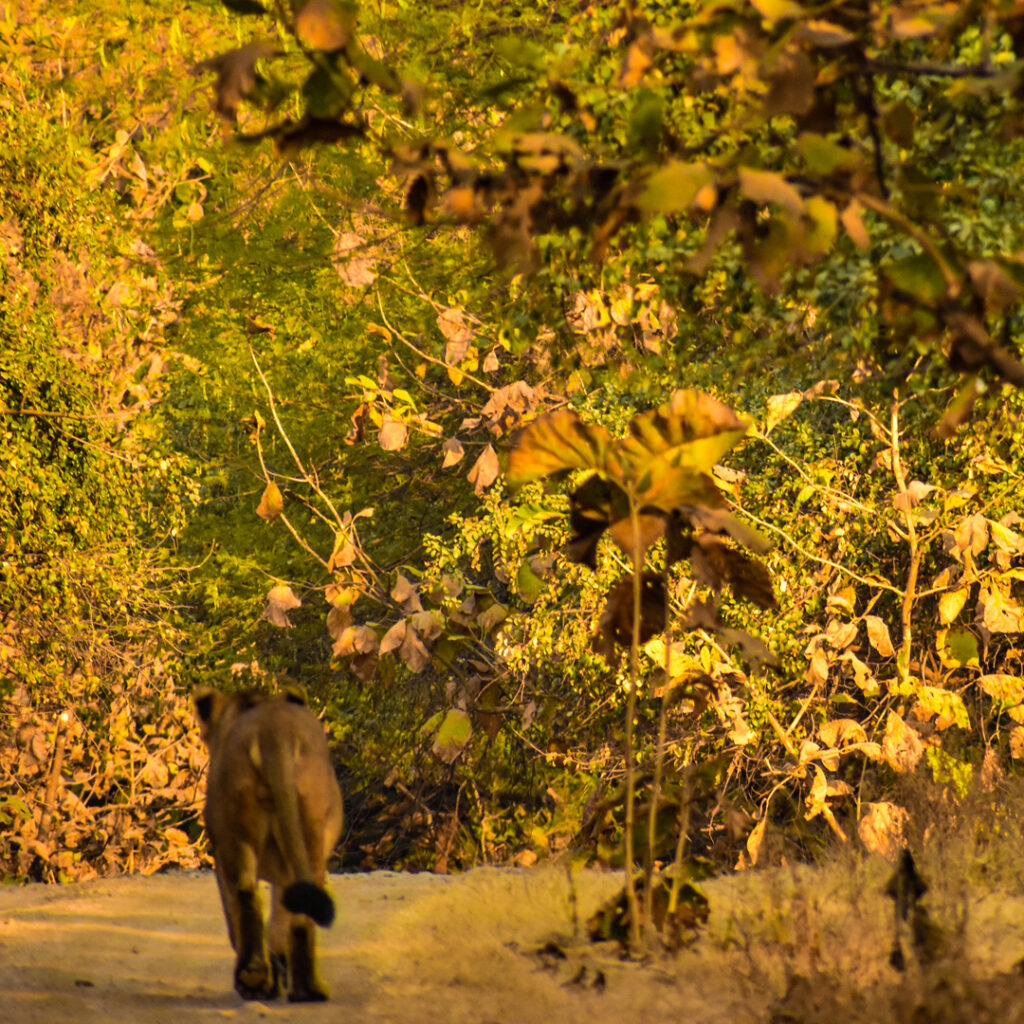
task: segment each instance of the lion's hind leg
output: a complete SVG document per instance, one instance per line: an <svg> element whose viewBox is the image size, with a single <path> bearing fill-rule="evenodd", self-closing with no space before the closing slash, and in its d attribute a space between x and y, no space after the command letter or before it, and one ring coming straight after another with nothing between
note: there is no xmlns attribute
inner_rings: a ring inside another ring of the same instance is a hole
<svg viewBox="0 0 1024 1024"><path fill-rule="evenodd" d="M234 980L235 989L242 998L249 1000L273 999L280 995L281 987L276 973L267 956L262 909L257 889L255 854L244 846L222 852L216 859L215 863L230 936L236 953Z"/></svg>

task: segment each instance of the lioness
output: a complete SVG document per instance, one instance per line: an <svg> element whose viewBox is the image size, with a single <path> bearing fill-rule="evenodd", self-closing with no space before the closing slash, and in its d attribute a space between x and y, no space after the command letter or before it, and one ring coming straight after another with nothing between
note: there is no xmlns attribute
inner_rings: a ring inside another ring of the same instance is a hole
<svg viewBox="0 0 1024 1024"><path fill-rule="evenodd" d="M334 904L324 888L327 858L340 837L343 820L342 798L333 770L322 725L297 695L270 697L252 693L229 695L205 687L194 692L194 701L202 738L210 752L204 820L215 860L216 874L231 943L236 953L235 988L244 999L277 998L286 978L289 1001L323 1001L328 996L315 971L315 923L326 928L334 918ZM271 883L273 904L270 915L268 960L257 882L261 878Z"/></svg>

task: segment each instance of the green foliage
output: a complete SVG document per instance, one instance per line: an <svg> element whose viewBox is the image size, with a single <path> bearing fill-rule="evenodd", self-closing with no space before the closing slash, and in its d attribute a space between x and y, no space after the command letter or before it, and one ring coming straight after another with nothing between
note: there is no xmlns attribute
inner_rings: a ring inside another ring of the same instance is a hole
<svg viewBox="0 0 1024 1024"><path fill-rule="evenodd" d="M1024 450L1018 382L1022 232L1017 15L1003 3L812 8L796 4L506 7L339 4L154 4L129 12L100 1L26 21L7 11L0 32L11 49L0 151L0 272L9 301L0 311L3 444L3 677L42 700L103 701L157 656L179 683L303 681L321 703L348 778L353 827L348 863L447 866L576 848L620 859L626 798L623 719L632 693L640 854L674 859L679 835L721 865L812 851L829 834L853 836L858 806L889 804L903 776L920 770L959 788L993 750L1005 764L1024 754L1019 624L1021 558L1014 504ZM631 672L593 651L631 645L635 597L647 626ZM18 796L35 810L51 777L41 770ZM660 759L671 814L649 799ZM545 477L569 472L572 497L544 490ZM679 387L709 396L683 409ZM706 412L715 430L683 429ZM168 702L146 681L139 699ZM119 764L127 795L138 776ZM680 527L680 506L701 520Z"/></svg>

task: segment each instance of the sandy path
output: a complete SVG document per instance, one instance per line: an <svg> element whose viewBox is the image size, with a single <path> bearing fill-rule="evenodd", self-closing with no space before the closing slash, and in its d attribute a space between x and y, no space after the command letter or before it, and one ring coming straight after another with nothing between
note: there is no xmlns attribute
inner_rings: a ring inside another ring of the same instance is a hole
<svg viewBox="0 0 1024 1024"><path fill-rule="evenodd" d="M185 873L101 880L64 887L0 887L0 1023L203 1024L207 1022L269 1020L361 1024L705 1024L783 1021L814 1024L942 1021L946 1024L1024 1024L1024 977L1015 965L1024 953L1024 900L1017 885L1002 891L959 877L953 890L930 898L943 927L945 952L930 973L892 971L892 903L882 895L890 867L871 861L848 860L823 871L802 868L749 872L704 883L712 911L707 931L692 948L646 965L620 961L613 947L572 941L575 920L581 923L622 884L620 876L589 870L573 875L555 867L520 870L482 868L454 877L379 872L331 877L338 919L321 938L321 970L334 998L322 1005L244 1003L231 988L232 961L211 873ZM566 959L539 956L539 949L554 938L567 953Z"/></svg>
<svg viewBox="0 0 1024 1024"><path fill-rule="evenodd" d="M332 992L332 1002L323 1006L243 1003L231 989L231 958L212 874L188 873L100 880L61 888L41 886L0 889L0 1020L15 1022L196 1022L259 1019L450 1024L522 1024L581 1021L678 1020L694 1000L666 977L652 987L635 966L622 965L606 950L593 953L581 945L566 961L545 965L535 951L554 935L571 938L573 917L568 876L560 870L520 871L480 869L459 877L381 873L331 877L338 914L334 927L321 935L322 973ZM617 876L585 871L577 879L578 917L581 921L621 883ZM606 976L603 992L589 984L600 968ZM586 966L583 985L570 982Z"/></svg>

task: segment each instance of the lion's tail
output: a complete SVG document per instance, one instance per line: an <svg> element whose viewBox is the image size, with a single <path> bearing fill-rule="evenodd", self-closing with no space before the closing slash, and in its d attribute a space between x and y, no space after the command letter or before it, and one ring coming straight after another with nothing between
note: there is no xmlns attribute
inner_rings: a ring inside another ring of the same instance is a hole
<svg viewBox="0 0 1024 1024"><path fill-rule="evenodd" d="M286 888L283 895L283 902L286 909L292 913L308 915L316 924L326 928L333 922L335 911L333 901L327 892L311 881L300 880L293 883Z"/></svg>
<svg viewBox="0 0 1024 1024"><path fill-rule="evenodd" d="M316 924L326 928L333 922L335 910L331 896L313 880L309 854L306 847L294 778L294 764L295 752L283 749L281 741L277 736L261 737L260 751L272 797L279 827L278 837L284 857L296 880L285 888L282 899L285 908L291 913L308 915Z"/></svg>

